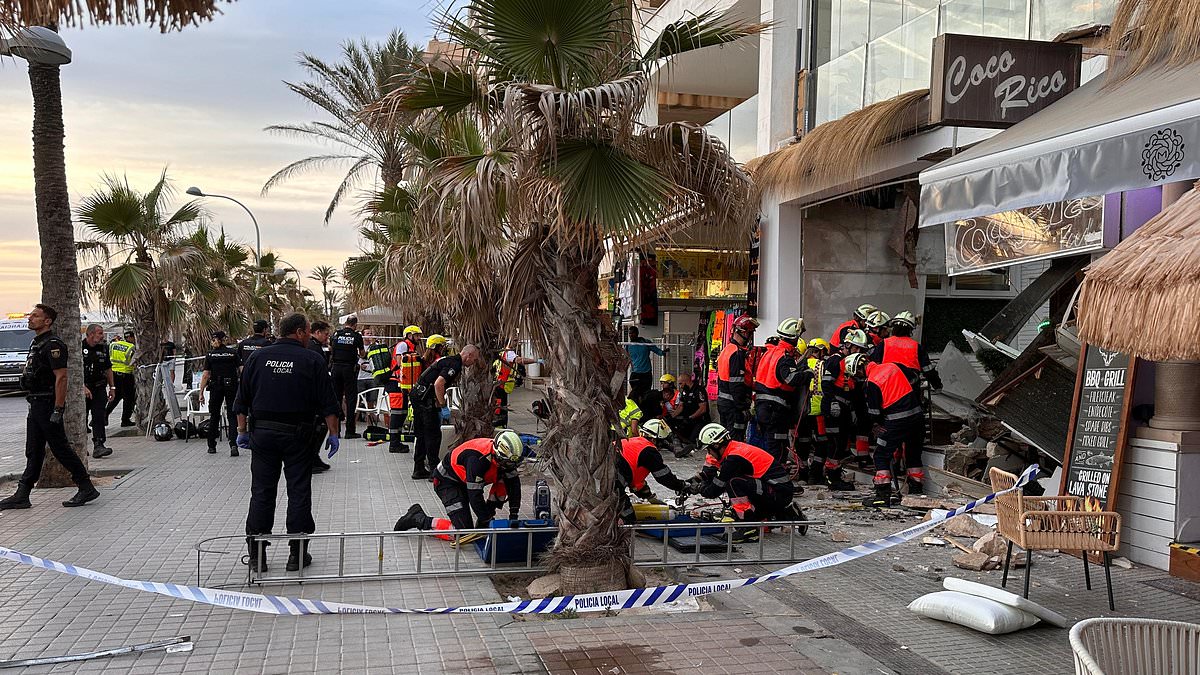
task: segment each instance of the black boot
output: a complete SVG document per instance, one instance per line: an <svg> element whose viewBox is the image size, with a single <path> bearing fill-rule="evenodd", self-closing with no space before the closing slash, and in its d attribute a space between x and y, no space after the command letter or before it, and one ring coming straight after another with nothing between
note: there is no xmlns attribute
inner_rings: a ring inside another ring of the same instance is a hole
<svg viewBox="0 0 1200 675"><path fill-rule="evenodd" d="M431 473L426 467L424 459L420 459L415 462L414 470L411 476L412 479L416 480L427 479L431 477Z"/></svg>
<svg viewBox="0 0 1200 675"><path fill-rule="evenodd" d="M825 484L825 474L824 463L823 462L813 462L808 465L807 483L812 486Z"/></svg>
<svg viewBox="0 0 1200 675"><path fill-rule="evenodd" d="M96 459L107 457L113 453L112 449L102 444L95 446L92 454L93 458L98 458Z"/></svg>
<svg viewBox="0 0 1200 675"><path fill-rule="evenodd" d="M431 518L423 511L423 507L419 504L413 503L406 513L397 520L392 531L406 531L414 528L419 529L429 529Z"/></svg>
<svg viewBox="0 0 1200 675"><path fill-rule="evenodd" d="M289 542L290 551L288 559L285 567L286 571L299 571L301 567L301 558L303 561L303 567L309 567L312 563L312 557L307 551L307 540L293 540Z"/></svg>
<svg viewBox="0 0 1200 675"><path fill-rule="evenodd" d="M214 444L210 444L209 446L208 444L207 452L210 454L216 454L217 452L216 445Z"/></svg>
<svg viewBox="0 0 1200 675"><path fill-rule="evenodd" d="M890 483L875 485L875 495L863 499L863 505L868 507L879 508L885 508L893 506L897 504L899 500L892 493L892 487Z"/></svg>
<svg viewBox="0 0 1200 675"><path fill-rule="evenodd" d="M78 490L76 494L68 500L62 502L63 507L76 507L81 506L98 498L101 495L91 482L89 478L85 478L81 481L77 482Z"/></svg>
<svg viewBox="0 0 1200 675"><path fill-rule="evenodd" d="M29 498L31 491L31 487L23 483L19 483L16 492L12 495L0 501L0 510L21 509L28 509L32 507Z"/></svg>
<svg viewBox="0 0 1200 675"><path fill-rule="evenodd" d="M917 480L911 477L907 477L906 481L909 495L923 495L925 490L923 481Z"/></svg>
<svg viewBox="0 0 1200 675"><path fill-rule="evenodd" d="M314 474L318 473L322 473L331 469L331 465L328 464L318 457L314 461L313 468L312 470Z"/></svg>
<svg viewBox="0 0 1200 675"><path fill-rule="evenodd" d="M851 481L845 480L843 470L839 468L830 470L826 474L826 480L830 489L834 491L851 491L855 490L855 484Z"/></svg>
<svg viewBox="0 0 1200 675"><path fill-rule="evenodd" d="M239 447L235 444L230 444L230 457L236 457L240 456Z"/></svg>
<svg viewBox="0 0 1200 675"><path fill-rule="evenodd" d="M269 570L266 561L266 548L270 546L272 542L266 541L260 541L252 543L248 536L247 543L249 553L246 564L250 565L251 571L263 573Z"/></svg>

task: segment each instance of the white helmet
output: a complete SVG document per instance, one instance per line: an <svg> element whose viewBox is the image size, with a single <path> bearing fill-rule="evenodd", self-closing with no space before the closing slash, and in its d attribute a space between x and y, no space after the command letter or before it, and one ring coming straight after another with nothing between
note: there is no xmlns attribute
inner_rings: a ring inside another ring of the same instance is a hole
<svg viewBox="0 0 1200 675"><path fill-rule="evenodd" d="M898 326L906 326L914 329L917 323L915 315L910 311L905 310L898 313L892 318L892 323Z"/></svg>
<svg viewBox="0 0 1200 675"><path fill-rule="evenodd" d="M846 374L852 377L861 377L865 375L866 366L870 361L869 357L863 353L856 353L848 356L845 361L845 370Z"/></svg>
<svg viewBox="0 0 1200 675"><path fill-rule="evenodd" d="M875 311L867 317L866 322L867 329L877 329L885 326L890 322L891 318L886 312L880 311Z"/></svg>
<svg viewBox="0 0 1200 675"><path fill-rule="evenodd" d="M843 344L854 346L863 349L867 349L871 347L871 343L865 331L858 329L853 329L846 332L842 340Z"/></svg>
<svg viewBox="0 0 1200 675"><path fill-rule="evenodd" d="M803 319L793 318L785 318L778 326L776 332L779 337L786 340L798 340L805 330Z"/></svg>
<svg viewBox="0 0 1200 675"><path fill-rule="evenodd" d="M869 315L879 310L873 305L868 303L864 303L857 308L854 313L854 317L864 322Z"/></svg>
<svg viewBox="0 0 1200 675"><path fill-rule="evenodd" d="M520 437L516 432L510 429L500 429L493 438L493 451L499 461L504 464L511 465L519 464L522 460L524 455L524 446Z"/></svg>
<svg viewBox="0 0 1200 675"><path fill-rule="evenodd" d="M671 429L663 420L655 418L645 421L640 427L642 436L651 441L667 439L671 433Z"/></svg>
<svg viewBox="0 0 1200 675"><path fill-rule="evenodd" d="M718 423L709 423L700 430L698 437L698 443L703 448L708 448L729 441L731 437L727 429Z"/></svg>

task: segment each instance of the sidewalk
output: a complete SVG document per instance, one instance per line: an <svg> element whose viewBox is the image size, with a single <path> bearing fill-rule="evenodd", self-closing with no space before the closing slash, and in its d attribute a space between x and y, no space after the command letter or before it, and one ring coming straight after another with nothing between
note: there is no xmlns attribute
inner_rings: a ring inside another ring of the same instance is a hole
<svg viewBox="0 0 1200 675"><path fill-rule="evenodd" d="M0 659L63 655L190 635L196 650L183 654L151 653L29 669L25 672L177 673L182 672L295 673L322 672L639 673L643 672L939 673L1069 672L1070 650L1065 629L1037 627L1005 636L989 636L911 615L905 606L919 595L940 589L940 577L955 576L999 586L999 572L970 573L950 565L952 551L910 543L842 566L702 599L691 608L563 618L480 615L359 615L276 617L219 608L121 589L0 561ZM206 454L204 441L157 442L142 438L118 438L111 443L117 453L92 467L130 469L87 508L65 509L58 504L71 490L35 491L33 510L0 512L0 543L15 549L133 579L195 584L194 544L205 537L242 533L248 497L249 458ZM314 477L314 508L319 532L389 530L394 519L414 500L441 511L428 483L409 480L412 457L348 440L328 473ZM504 600L487 577L470 577L275 586L245 589L245 569L230 556L206 556L204 585L372 605L420 607L478 604ZM809 489L802 498L808 517L829 520L796 545L800 557L812 557L900 530L920 520L915 513L895 520L874 512L845 511L826 491ZM1094 591L1085 591L1076 557L1037 557L1031 598L1073 619L1108 615L1101 573L1094 574ZM1200 604L1159 571L1113 569L1118 615L1196 620ZM680 581L741 577L765 571L757 565L681 570ZM513 395L513 426L526 433L536 430L527 409L534 395L526 390ZM20 433L1 406L0 418L10 436L0 453L7 456ZM703 458L669 459L679 475L692 474ZM849 534L850 544L830 541L834 529ZM271 551L271 564L282 566L287 551ZM787 539L775 536L766 545L782 552ZM281 493L276 530L282 531L284 497Z"/></svg>

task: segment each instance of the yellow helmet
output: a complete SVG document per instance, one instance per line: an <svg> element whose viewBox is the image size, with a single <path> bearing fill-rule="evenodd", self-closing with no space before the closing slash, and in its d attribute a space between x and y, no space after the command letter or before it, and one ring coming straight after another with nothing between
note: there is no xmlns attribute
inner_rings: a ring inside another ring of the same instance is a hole
<svg viewBox="0 0 1200 675"><path fill-rule="evenodd" d="M865 331L858 329L854 329L847 332L842 341L846 344L864 349L868 349L872 344Z"/></svg>
<svg viewBox="0 0 1200 675"><path fill-rule="evenodd" d="M413 334L421 334L422 330L419 326L414 325L410 325L405 327L403 331L403 337L407 337Z"/></svg>
<svg viewBox="0 0 1200 675"><path fill-rule="evenodd" d="M916 316L911 312L906 310L898 313L892 318L892 323L899 326L906 326L911 328L915 328L917 323Z"/></svg>
<svg viewBox="0 0 1200 675"><path fill-rule="evenodd" d="M675 376L668 373L664 373L659 379L659 382L665 384L675 384L677 380Z"/></svg>
<svg viewBox="0 0 1200 675"><path fill-rule="evenodd" d="M671 433L670 427L660 419L649 419L640 426L641 434L644 438L651 440L662 440L668 438Z"/></svg>
<svg viewBox="0 0 1200 675"><path fill-rule="evenodd" d="M519 435L511 429L500 429L493 438L493 451L500 462L509 465L514 465L520 463L524 455L524 446Z"/></svg>
<svg viewBox="0 0 1200 675"><path fill-rule="evenodd" d="M785 318L778 326L776 332L779 337L786 340L798 340L805 330L804 323L802 318Z"/></svg>
<svg viewBox="0 0 1200 675"><path fill-rule="evenodd" d="M448 344L448 341L446 337L440 334L432 334L426 338L426 347L430 349L440 346Z"/></svg>
<svg viewBox="0 0 1200 675"><path fill-rule="evenodd" d="M830 343L822 338L816 338L808 342L808 347L822 349L828 352L831 348Z"/></svg>
<svg viewBox="0 0 1200 675"><path fill-rule="evenodd" d="M878 311L878 308L873 305L868 303L864 303L857 308L854 313L855 318L864 321L874 312Z"/></svg>
<svg viewBox="0 0 1200 675"><path fill-rule="evenodd" d="M886 325L890 322L891 318L887 313L879 310L877 310L869 315L866 320L866 324L869 329L877 329Z"/></svg>

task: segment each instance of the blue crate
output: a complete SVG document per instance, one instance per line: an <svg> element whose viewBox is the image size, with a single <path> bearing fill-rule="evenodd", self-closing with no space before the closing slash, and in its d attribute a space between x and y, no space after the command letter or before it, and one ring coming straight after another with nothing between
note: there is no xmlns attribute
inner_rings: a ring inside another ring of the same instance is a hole
<svg viewBox="0 0 1200 675"><path fill-rule="evenodd" d="M639 534L661 540L665 531L670 539L683 538L692 538L698 536L723 536L726 528L709 526L692 529L679 529L667 530L650 528L637 531ZM696 523L703 522L686 515L678 515L668 523ZM647 524L660 521L639 521L639 524Z"/></svg>
<svg viewBox="0 0 1200 675"><path fill-rule="evenodd" d="M495 560L496 564L507 563L526 563L527 544L530 534L519 529L509 529L509 519L495 519L490 524L490 528L503 531L473 542L483 562L488 563L492 562L492 547L494 542L497 547ZM554 540L554 532L541 532L532 534L534 560L542 553L549 549ZM546 520L521 519L522 527L535 528L553 526L553 522Z"/></svg>
<svg viewBox="0 0 1200 675"><path fill-rule="evenodd" d="M524 448L524 456L527 458L537 458L537 453L536 449L541 443L541 437L531 434L521 433L519 434Z"/></svg>

